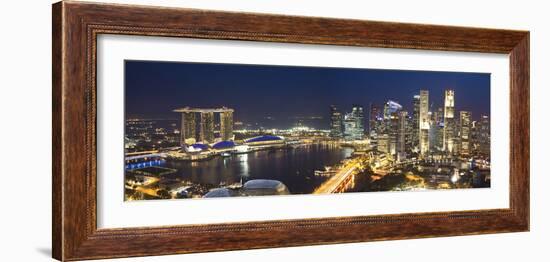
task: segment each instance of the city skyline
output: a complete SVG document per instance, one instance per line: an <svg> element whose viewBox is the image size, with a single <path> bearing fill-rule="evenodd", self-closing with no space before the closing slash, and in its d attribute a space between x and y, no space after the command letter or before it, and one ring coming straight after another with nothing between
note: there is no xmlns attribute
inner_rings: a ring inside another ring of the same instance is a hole
<svg viewBox="0 0 550 262"><path fill-rule="evenodd" d="M490 166L490 74L470 73L280 66L126 61L125 86L125 200L171 199L301 194L321 194L384 191L407 191L491 187Z"/></svg>
<svg viewBox="0 0 550 262"><path fill-rule="evenodd" d="M346 111L354 104L362 106L367 115L370 111L370 104L382 104L389 100L394 100L401 104L405 111L412 112L413 95L418 95L419 90L427 90L430 94L430 103L427 109L434 111L443 106L445 89L460 89L456 95L457 111L464 110L471 111L473 119L477 119L482 115L490 115L490 106L487 102L490 98L490 74L472 73L364 69L255 65L197 63L140 61L126 61L125 71L126 101L126 118L178 118L171 110L181 106L200 107L217 107L226 106L235 109L235 120L281 128L288 128L294 124L291 118L319 116L324 118L319 122L328 126L330 119L326 118L327 106L332 105ZM315 101L303 99L315 91ZM262 91L267 94L257 93Z"/></svg>

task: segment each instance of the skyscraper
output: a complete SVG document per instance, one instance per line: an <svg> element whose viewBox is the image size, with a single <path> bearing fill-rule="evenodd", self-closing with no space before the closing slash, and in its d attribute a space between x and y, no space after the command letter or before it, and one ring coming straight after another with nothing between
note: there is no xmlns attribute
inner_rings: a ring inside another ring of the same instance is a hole
<svg viewBox="0 0 550 262"><path fill-rule="evenodd" d="M429 104L429 91L425 90L420 90L419 116L419 147L421 156L425 156L429 151L429 131L430 127Z"/></svg>
<svg viewBox="0 0 550 262"><path fill-rule="evenodd" d="M420 124L419 119L420 119L419 115L420 107L420 95L415 95L413 98L413 113L411 121L412 121L411 138L411 148L415 151L419 149L419 136Z"/></svg>
<svg viewBox="0 0 550 262"><path fill-rule="evenodd" d="M444 151L452 155L455 151L455 127L456 123L454 117L454 90L445 90L444 105L444 124L443 141Z"/></svg>
<svg viewBox="0 0 550 262"><path fill-rule="evenodd" d="M383 118L384 120L388 120L390 116L390 112L389 105L388 103L385 103L383 109Z"/></svg>
<svg viewBox="0 0 550 262"><path fill-rule="evenodd" d="M379 133L380 129L379 131L380 124L379 124L382 119L380 119L381 117L380 107L376 106L376 105L371 103L370 107L369 120L369 133L373 134L376 133L376 134Z"/></svg>
<svg viewBox="0 0 550 262"><path fill-rule="evenodd" d="M225 107L217 108L197 108L185 107L176 109L174 111L182 114L181 129L180 128L181 138L181 145L190 144L194 143L198 141L205 143L213 143L215 139L214 135L215 129L215 114L219 113L220 140L233 140L233 109ZM197 116L200 117L198 139L197 136Z"/></svg>
<svg viewBox="0 0 550 262"><path fill-rule="evenodd" d="M438 151L442 151L444 147L443 144L444 123L444 112L442 107L439 107L435 113L434 116L434 125L431 127L436 130L434 130L434 134L436 135L434 148L438 150Z"/></svg>
<svg viewBox="0 0 550 262"><path fill-rule="evenodd" d="M206 112L201 112L200 117L201 115L200 128L200 139L201 141L206 143L210 143L214 142L214 113L210 111Z"/></svg>
<svg viewBox="0 0 550 262"><path fill-rule="evenodd" d="M344 138L347 140L354 140L355 138L354 136L356 127L356 123L355 118L352 113L346 113L344 116L344 121L343 119L344 127Z"/></svg>
<svg viewBox="0 0 550 262"><path fill-rule="evenodd" d="M388 134L388 141L389 153L393 155L397 154L398 148L397 150L398 145L399 119L399 113L402 109L402 106L398 103L389 99L384 106L384 127L383 134Z"/></svg>
<svg viewBox="0 0 550 262"><path fill-rule="evenodd" d="M344 118L344 136L346 140L362 140L364 137L364 116L363 107L359 105L352 105L352 112L346 114Z"/></svg>
<svg viewBox="0 0 550 262"><path fill-rule="evenodd" d="M400 160L405 157L406 151L406 138L407 124L407 120L408 112L406 111L402 111L398 112L398 122L397 143L397 149L398 159Z"/></svg>
<svg viewBox="0 0 550 262"><path fill-rule="evenodd" d="M485 156L490 156L490 139L491 141L490 133L490 129L491 129L490 125L489 116L485 115L482 115L480 120L479 123L479 135L478 139L479 149L479 153Z"/></svg>
<svg viewBox="0 0 550 262"><path fill-rule="evenodd" d="M352 114L354 115L356 122L356 137L358 137L358 139L363 139L364 133L364 114L363 107L359 105L353 105L352 108Z"/></svg>
<svg viewBox="0 0 550 262"><path fill-rule="evenodd" d="M342 138L343 136L343 118L341 113L334 105L330 105L330 136L334 138Z"/></svg>
<svg viewBox="0 0 550 262"><path fill-rule="evenodd" d="M227 110L220 112L220 135L222 140L232 140L233 138L233 110L231 109L223 108Z"/></svg>
<svg viewBox="0 0 550 262"><path fill-rule="evenodd" d="M393 155L397 154L397 149L399 125L399 112L392 112L394 113L390 113L389 118L390 119L386 120L387 124L387 129L385 133L389 136L389 153Z"/></svg>
<svg viewBox="0 0 550 262"><path fill-rule="evenodd" d="M378 145L377 150L381 152L388 153L390 153L389 142L389 137L387 134L383 134L378 137Z"/></svg>
<svg viewBox="0 0 550 262"><path fill-rule="evenodd" d="M180 135L181 139L180 143L181 145L186 144L186 140L192 139L193 140L189 142L193 142L196 138L196 126L195 113L191 112L183 112L181 118L181 128Z"/></svg>
<svg viewBox="0 0 550 262"><path fill-rule="evenodd" d="M470 141L471 131L471 112L465 111L460 111L460 132L459 130L460 136L459 134L460 140L460 154L464 156L469 156L470 154L471 140Z"/></svg>

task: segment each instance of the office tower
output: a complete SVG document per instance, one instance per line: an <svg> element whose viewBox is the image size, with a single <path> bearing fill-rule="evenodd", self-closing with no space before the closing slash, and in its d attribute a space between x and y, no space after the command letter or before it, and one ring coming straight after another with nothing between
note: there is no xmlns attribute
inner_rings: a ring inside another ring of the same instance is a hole
<svg viewBox="0 0 550 262"><path fill-rule="evenodd" d="M388 103L385 103L383 109L383 118L384 120L388 120L390 116L390 109Z"/></svg>
<svg viewBox="0 0 550 262"><path fill-rule="evenodd" d="M389 147L389 153L393 155L395 155L397 151L398 127L399 123L399 119L398 112L395 112L390 114L389 118L387 121L387 131L386 133L389 137L389 143L388 141Z"/></svg>
<svg viewBox="0 0 550 262"><path fill-rule="evenodd" d="M389 142L389 137L387 134L383 134L379 136L378 137L378 146L377 150L381 152L388 153L390 153Z"/></svg>
<svg viewBox="0 0 550 262"><path fill-rule="evenodd" d="M470 141L471 133L471 112L465 111L460 111L460 128L459 132L460 144L460 154L464 156L469 156L470 154L471 140Z"/></svg>
<svg viewBox="0 0 550 262"><path fill-rule="evenodd" d="M402 106L398 103L389 99L384 106L384 118L385 126L384 124L385 129L383 133L388 135L388 139L389 153L395 155L397 152L399 121L399 113L402 109Z"/></svg>
<svg viewBox="0 0 550 262"><path fill-rule="evenodd" d="M205 112L201 112L200 133L200 140L205 143L210 143L214 142L214 113L211 111L207 111Z"/></svg>
<svg viewBox="0 0 550 262"><path fill-rule="evenodd" d="M452 155L456 150L454 145L455 139L455 127L456 123L454 117L454 90L445 90L444 101L444 125L443 140L444 150L447 154Z"/></svg>
<svg viewBox="0 0 550 262"><path fill-rule="evenodd" d="M396 113L401 110L402 110L402 106L397 102L390 100L389 100L385 103L384 108L384 118L386 119L390 119L392 114Z"/></svg>
<svg viewBox="0 0 550 262"><path fill-rule="evenodd" d="M415 128L413 123L412 116L412 110L411 113L407 112L406 123L406 128L405 143L406 145L405 150L408 154L409 153L414 151L414 144L418 141L413 141L413 133L419 129Z"/></svg>
<svg viewBox="0 0 550 262"><path fill-rule="evenodd" d="M355 137L358 139L363 139L365 130L364 127L364 114L363 107L359 105L353 105L352 108L352 114L354 115L356 123Z"/></svg>
<svg viewBox="0 0 550 262"><path fill-rule="evenodd" d="M391 130L391 126L389 108L389 106L386 102L383 106L383 110L381 118L379 135L388 134Z"/></svg>
<svg viewBox="0 0 550 262"><path fill-rule="evenodd" d="M182 145L186 144L186 140L190 139L195 140L196 138L196 123L195 116L196 114L192 112L185 112L183 113L182 114L181 121L181 125L180 138L181 136L180 144Z"/></svg>
<svg viewBox="0 0 550 262"><path fill-rule="evenodd" d="M358 105L352 105L352 112L345 114L344 119L344 136L346 140L362 140L364 137L364 116L363 107Z"/></svg>
<svg viewBox="0 0 550 262"><path fill-rule="evenodd" d="M436 112L434 116L434 125L432 125L432 127L436 136L435 139L435 143L434 148L438 151L442 151L444 147L443 144L444 123L444 115L443 108L439 107Z"/></svg>
<svg viewBox="0 0 550 262"><path fill-rule="evenodd" d="M413 149L413 151L417 151L419 148L419 136L420 124L419 120L420 102L420 95L415 95L413 98L413 113L412 117L411 142L411 149Z"/></svg>
<svg viewBox="0 0 550 262"><path fill-rule="evenodd" d="M437 121L436 120L438 113L437 111L430 111L429 114L430 121L429 138L429 144L430 148L429 150L430 152L434 152L438 151L437 143L438 135L438 128L436 123Z"/></svg>
<svg viewBox="0 0 550 262"><path fill-rule="evenodd" d="M398 114L398 123L397 144L397 149L398 159L401 160L404 158L406 151L406 138L407 124L407 120L408 112L406 111L399 111Z"/></svg>
<svg viewBox="0 0 550 262"><path fill-rule="evenodd" d="M233 138L233 109L223 108L225 110L220 112L220 135L222 140L232 140Z"/></svg>
<svg viewBox="0 0 550 262"><path fill-rule="evenodd" d="M346 113L344 117L344 122L343 120L344 126L344 138L347 140L355 140L355 136L354 136L356 133L355 128L356 130L356 123L357 123L353 114L351 113Z"/></svg>
<svg viewBox="0 0 550 262"><path fill-rule="evenodd" d="M342 138L343 136L343 118L341 113L334 105L330 105L330 136L334 138Z"/></svg>
<svg viewBox="0 0 550 262"><path fill-rule="evenodd" d="M439 125L443 127L444 125L444 109L443 107L439 107L437 111L438 111L438 116L437 121Z"/></svg>
<svg viewBox="0 0 550 262"><path fill-rule="evenodd" d="M479 133L478 137L479 149L479 153L487 157L490 157L490 142L491 138L490 137L490 125L489 116L485 115L482 115L480 120L479 123Z"/></svg>
<svg viewBox="0 0 550 262"><path fill-rule="evenodd" d="M429 131L430 127L429 106L429 91L425 90L420 90L419 113L419 148L421 156L426 156L429 152Z"/></svg>
<svg viewBox="0 0 550 262"><path fill-rule="evenodd" d="M372 134L376 134L380 132L379 127L380 129L380 121L382 121L381 116L380 108L377 106L371 103L370 107L369 122L369 133Z"/></svg>

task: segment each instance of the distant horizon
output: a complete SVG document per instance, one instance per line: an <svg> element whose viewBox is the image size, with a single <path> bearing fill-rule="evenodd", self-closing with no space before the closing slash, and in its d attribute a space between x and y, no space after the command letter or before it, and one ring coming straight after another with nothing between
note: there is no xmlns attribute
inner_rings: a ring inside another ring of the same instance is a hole
<svg viewBox="0 0 550 262"><path fill-rule="evenodd" d="M184 107L212 108L225 106L235 109L235 121L265 125L262 121L274 126L288 126L290 119L300 117L322 117L322 122L328 123L330 105L334 105L343 113L350 112L353 104L363 105L365 116L367 122L371 103L381 107L388 100L396 101L411 115L413 96L419 94L419 90L429 90L430 111L434 111L443 106L443 92L447 89L455 90L455 112L464 111L472 111L472 119L477 120L482 115L490 115L490 73L474 73L373 69L256 65L126 60L125 65L125 119L138 118L177 120L180 116L173 109Z"/></svg>

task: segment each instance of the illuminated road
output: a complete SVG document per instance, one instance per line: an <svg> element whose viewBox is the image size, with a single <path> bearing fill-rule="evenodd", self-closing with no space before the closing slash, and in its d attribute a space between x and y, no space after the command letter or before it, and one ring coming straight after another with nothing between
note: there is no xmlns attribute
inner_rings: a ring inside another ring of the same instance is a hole
<svg viewBox="0 0 550 262"><path fill-rule="evenodd" d="M149 188L147 188L139 186L134 189L135 191L143 193L151 196L155 197L159 196L157 194L157 190Z"/></svg>
<svg viewBox="0 0 550 262"><path fill-rule="evenodd" d="M314 194L319 194L334 193L338 191L342 184L347 183L354 174L354 171L358 169L361 164L359 159L354 159L347 162L343 168L341 169L333 176L314 191Z"/></svg>
<svg viewBox="0 0 550 262"><path fill-rule="evenodd" d="M135 188L132 188L134 191L143 193L151 196L156 197L158 196L157 191L157 189L155 189L151 188L151 186L159 182L160 179L158 178L150 178L143 183L143 185L136 185Z"/></svg>

